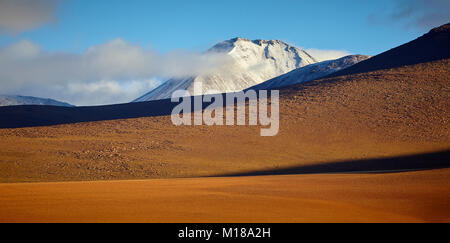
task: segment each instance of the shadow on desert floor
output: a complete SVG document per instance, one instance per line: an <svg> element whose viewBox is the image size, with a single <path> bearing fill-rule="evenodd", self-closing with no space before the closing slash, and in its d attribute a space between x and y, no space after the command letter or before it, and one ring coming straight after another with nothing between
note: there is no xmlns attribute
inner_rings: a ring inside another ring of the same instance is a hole
<svg viewBox="0 0 450 243"><path fill-rule="evenodd" d="M435 169L450 168L450 150L423 154L410 155L395 157L380 158L344 161L324 163L320 164L297 166L285 168L238 173L217 175L215 176L224 177L251 176L273 175L308 174L346 173L387 173L411 171L430 170Z"/></svg>

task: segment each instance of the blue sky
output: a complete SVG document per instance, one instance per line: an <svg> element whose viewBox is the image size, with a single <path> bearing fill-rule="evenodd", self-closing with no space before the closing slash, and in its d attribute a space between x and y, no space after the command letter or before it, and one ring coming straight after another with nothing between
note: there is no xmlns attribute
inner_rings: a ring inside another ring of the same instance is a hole
<svg viewBox="0 0 450 243"><path fill-rule="evenodd" d="M328 58L350 54L375 55L421 36L432 28L450 21L450 0L340 0L305 1L297 0L232 0L224 1L208 0L5 0L0 0L0 94L16 94L52 98L78 105L105 104L127 102L156 87L168 77L188 75L193 69L200 70L208 67L213 60L201 59L201 53L220 41L238 37L253 39L277 39L307 50L314 56L321 55Z"/></svg>
<svg viewBox="0 0 450 243"><path fill-rule="evenodd" d="M253 39L279 39L306 48L331 49L346 50L353 53L374 55L415 38L424 33L424 29L404 26L404 20L397 23L379 24L371 23L370 17L378 14L383 18L382 13L396 6L392 0L362 1L347 0L341 1L258 0L231 0L225 1L187 0L133 0L129 1L117 0L65 0L58 6L53 20L33 30L11 35L0 35L0 46L22 39L28 39L41 45L45 50L55 51L81 52L93 45L97 45L112 39L118 38L162 52L167 52L174 49L204 50L220 41L238 36Z"/></svg>

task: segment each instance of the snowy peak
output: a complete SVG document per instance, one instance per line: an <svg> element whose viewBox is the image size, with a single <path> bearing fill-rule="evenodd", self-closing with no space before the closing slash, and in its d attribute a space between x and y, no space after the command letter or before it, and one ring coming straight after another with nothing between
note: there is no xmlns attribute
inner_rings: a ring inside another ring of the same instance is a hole
<svg viewBox="0 0 450 243"><path fill-rule="evenodd" d="M250 40L238 37L233 39L232 39L221 42L215 45L207 51L210 52L223 52L227 53L231 51L238 43L243 42L250 41Z"/></svg>
<svg viewBox="0 0 450 243"><path fill-rule="evenodd" d="M238 61L244 62L251 61L251 56L262 59L269 59L275 61L284 61L284 64L288 65L292 65L292 59L294 60L293 64L298 65L306 65L317 62L316 59L303 50L279 40L261 40L263 39L252 40L238 37L220 43L211 48L208 52L213 52L226 53Z"/></svg>
<svg viewBox="0 0 450 243"><path fill-rule="evenodd" d="M212 73L205 74L194 77L187 77L183 79L170 79L154 90L134 101L146 101L170 98L173 92L180 89L188 90L193 95L233 92L243 90L298 68L306 66L310 64L317 63L316 59L303 50L278 40L251 40L243 38L235 38L217 44L207 51L207 53L223 53L231 60L224 66L219 68ZM193 86L193 82L201 82L203 87L202 93L194 93Z"/></svg>
<svg viewBox="0 0 450 243"><path fill-rule="evenodd" d="M291 46L280 40L266 40L260 39L252 40L244 38L238 37L232 39L221 42L212 47L209 51L218 52L230 52L233 48L241 46L247 46L252 43L253 44L261 46L274 45L276 45Z"/></svg>

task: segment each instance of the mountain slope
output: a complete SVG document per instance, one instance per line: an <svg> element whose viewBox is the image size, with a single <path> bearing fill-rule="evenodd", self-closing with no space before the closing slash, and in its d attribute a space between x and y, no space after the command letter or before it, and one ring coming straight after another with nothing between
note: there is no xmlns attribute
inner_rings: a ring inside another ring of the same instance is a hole
<svg viewBox="0 0 450 243"><path fill-rule="evenodd" d="M211 48L208 52L215 53L222 53L231 57L231 63L225 67L212 73L183 79L171 79L152 91L135 100L137 102L154 100L170 98L173 92L180 89L187 90L193 95L200 95L200 93L194 93L193 86L193 82L202 82L203 88L201 94L222 93L240 91L303 66L309 65L317 62L317 60L306 52L298 48L289 45L283 42L275 40L266 41L266 40L251 40L240 38L235 38L218 44Z"/></svg>
<svg viewBox="0 0 450 243"><path fill-rule="evenodd" d="M335 72L349 67L355 64L370 58L370 56L358 55L351 55L345 57L334 60L324 61L319 63L311 64L307 66L300 68L294 70L290 72L262 83L255 86L251 87L251 89L271 89L278 88L299 83L309 81L316 79L321 78Z"/></svg>
<svg viewBox="0 0 450 243"><path fill-rule="evenodd" d="M421 63L450 58L450 23L433 29L426 34L412 41L375 56L348 68L334 73L329 76L332 77L351 74L368 72L378 70L392 68Z"/></svg>
<svg viewBox="0 0 450 243"><path fill-rule="evenodd" d="M56 106L73 107L73 105L63 102L58 101L51 99L41 98L28 96L10 95L0 95L0 106L7 106L28 105L43 105Z"/></svg>

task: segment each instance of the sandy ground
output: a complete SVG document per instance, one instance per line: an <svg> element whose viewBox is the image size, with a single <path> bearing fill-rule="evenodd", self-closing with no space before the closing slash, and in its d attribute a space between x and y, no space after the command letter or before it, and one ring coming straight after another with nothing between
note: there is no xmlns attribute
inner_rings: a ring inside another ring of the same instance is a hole
<svg viewBox="0 0 450 243"><path fill-rule="evenodd" d="M384 174L325 174L219 178L159 179L136 181L122 181L0 184L0 222L450 222L450 169Z"/></svg>

